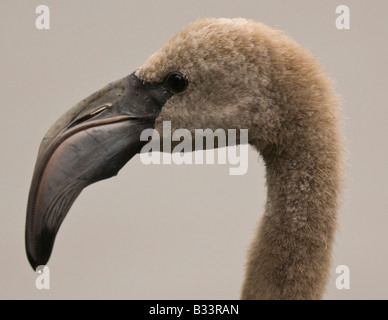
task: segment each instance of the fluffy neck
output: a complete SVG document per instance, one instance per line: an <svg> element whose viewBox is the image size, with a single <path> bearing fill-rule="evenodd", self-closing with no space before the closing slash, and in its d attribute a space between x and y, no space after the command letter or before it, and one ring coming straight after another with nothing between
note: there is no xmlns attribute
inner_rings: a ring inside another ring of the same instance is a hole
<svg viewBox="0 0 388 320"><path fill-rule="evenodd" d="M265 212L259 227L257 236L251 245L241 299L322 299L329 276L331 255L336 225L337 207L341 181L341 143L338 131L338 120L333 111L337 106L322 106L321 112L314 112L314 119L309 119L310 127L301 127L294 135L293 142L282 149L273 148L262 152L266 167L267 191L267 200Z"/></svg>

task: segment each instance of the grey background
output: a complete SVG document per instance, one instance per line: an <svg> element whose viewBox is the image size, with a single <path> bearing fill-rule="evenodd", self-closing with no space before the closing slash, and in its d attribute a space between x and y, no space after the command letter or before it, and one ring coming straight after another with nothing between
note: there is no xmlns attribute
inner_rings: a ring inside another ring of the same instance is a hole
<svg viewBox="0 0 388 320"><path fill-rule="evenodd" d="M60 230L49 265L51 273L51 290L40 291L35 288L36 275L29 266L24 249L24 227L27 196L39 144L48 127L65 111L83 98L112 81L129 74L187 24L201 17L241 17L250 18L283 30L318 56L328 72L337 82L337 89L344 99L345 132L348 140L348 179L340 213L340 228L337 234L331 278L325 299L388 299L387 200L387 98L387 1L122 1L0 1L0 41L1 113L0 202L0 298L65 299L69 298L186 299L235 299L239 297L248 245L252 239L265 203L264 168L255 151L249 150L249 172L243 176L229 176L227 165L143 165L137 156L113 179L88 187L76 201ZM51 11L51 31L40 31L35 28L35 7L40 4L47 4ZM350 5L351 30L340 31L335 28L335 7L341 4ZM350 267L350 290L336 290L335 285L335 266L344 264Z"/></svg>

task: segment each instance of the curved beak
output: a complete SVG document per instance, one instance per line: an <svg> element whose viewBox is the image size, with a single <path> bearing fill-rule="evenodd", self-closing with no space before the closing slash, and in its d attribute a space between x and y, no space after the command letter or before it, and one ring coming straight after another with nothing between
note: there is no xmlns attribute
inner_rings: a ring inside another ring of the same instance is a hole
<svg viewBox="0 0 388 320"><path fill-rule="evenodd" d="M58 119L45 135L40 146L30 189L27 209L25 238L26 242L26 250L29 261L34 270L40 265L45 265L48 261L51 254L57 232L72 204L83 189L92 183L115 176L118 172L148 141L140 141L141 132L145 129L153 128L155 120L161 111L162 106L172 96L164 87L163 83L144 83L133 74L127 77L112 83L82 101Z"/></svg>

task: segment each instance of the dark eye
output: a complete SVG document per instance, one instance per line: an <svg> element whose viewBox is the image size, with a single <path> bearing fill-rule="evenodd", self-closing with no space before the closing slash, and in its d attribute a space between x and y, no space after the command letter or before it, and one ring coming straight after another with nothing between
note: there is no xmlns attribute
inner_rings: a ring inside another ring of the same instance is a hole
<svg viewBox="0 0 388 320"><path fill-rule="evenodd" d="M174 72L174 73L169 74L166 79L166 83L169 89L174 93L180 93L184 91L187 87L188 85L188 81L182 74L178 72Z"/></svg>

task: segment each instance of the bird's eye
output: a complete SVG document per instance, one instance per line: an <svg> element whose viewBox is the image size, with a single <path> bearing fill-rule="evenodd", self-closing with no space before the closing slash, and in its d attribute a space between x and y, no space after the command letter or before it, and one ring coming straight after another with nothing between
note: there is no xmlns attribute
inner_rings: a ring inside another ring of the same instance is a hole
<svg viewBox="0 0 388 320"><path fill-rule="evenodd" d="M180 93L184 91L187 87L188 85L188 81L182 74L178 72L176 72L169 74L166 78L166 83L169 89L174 93Z"/></svg>

